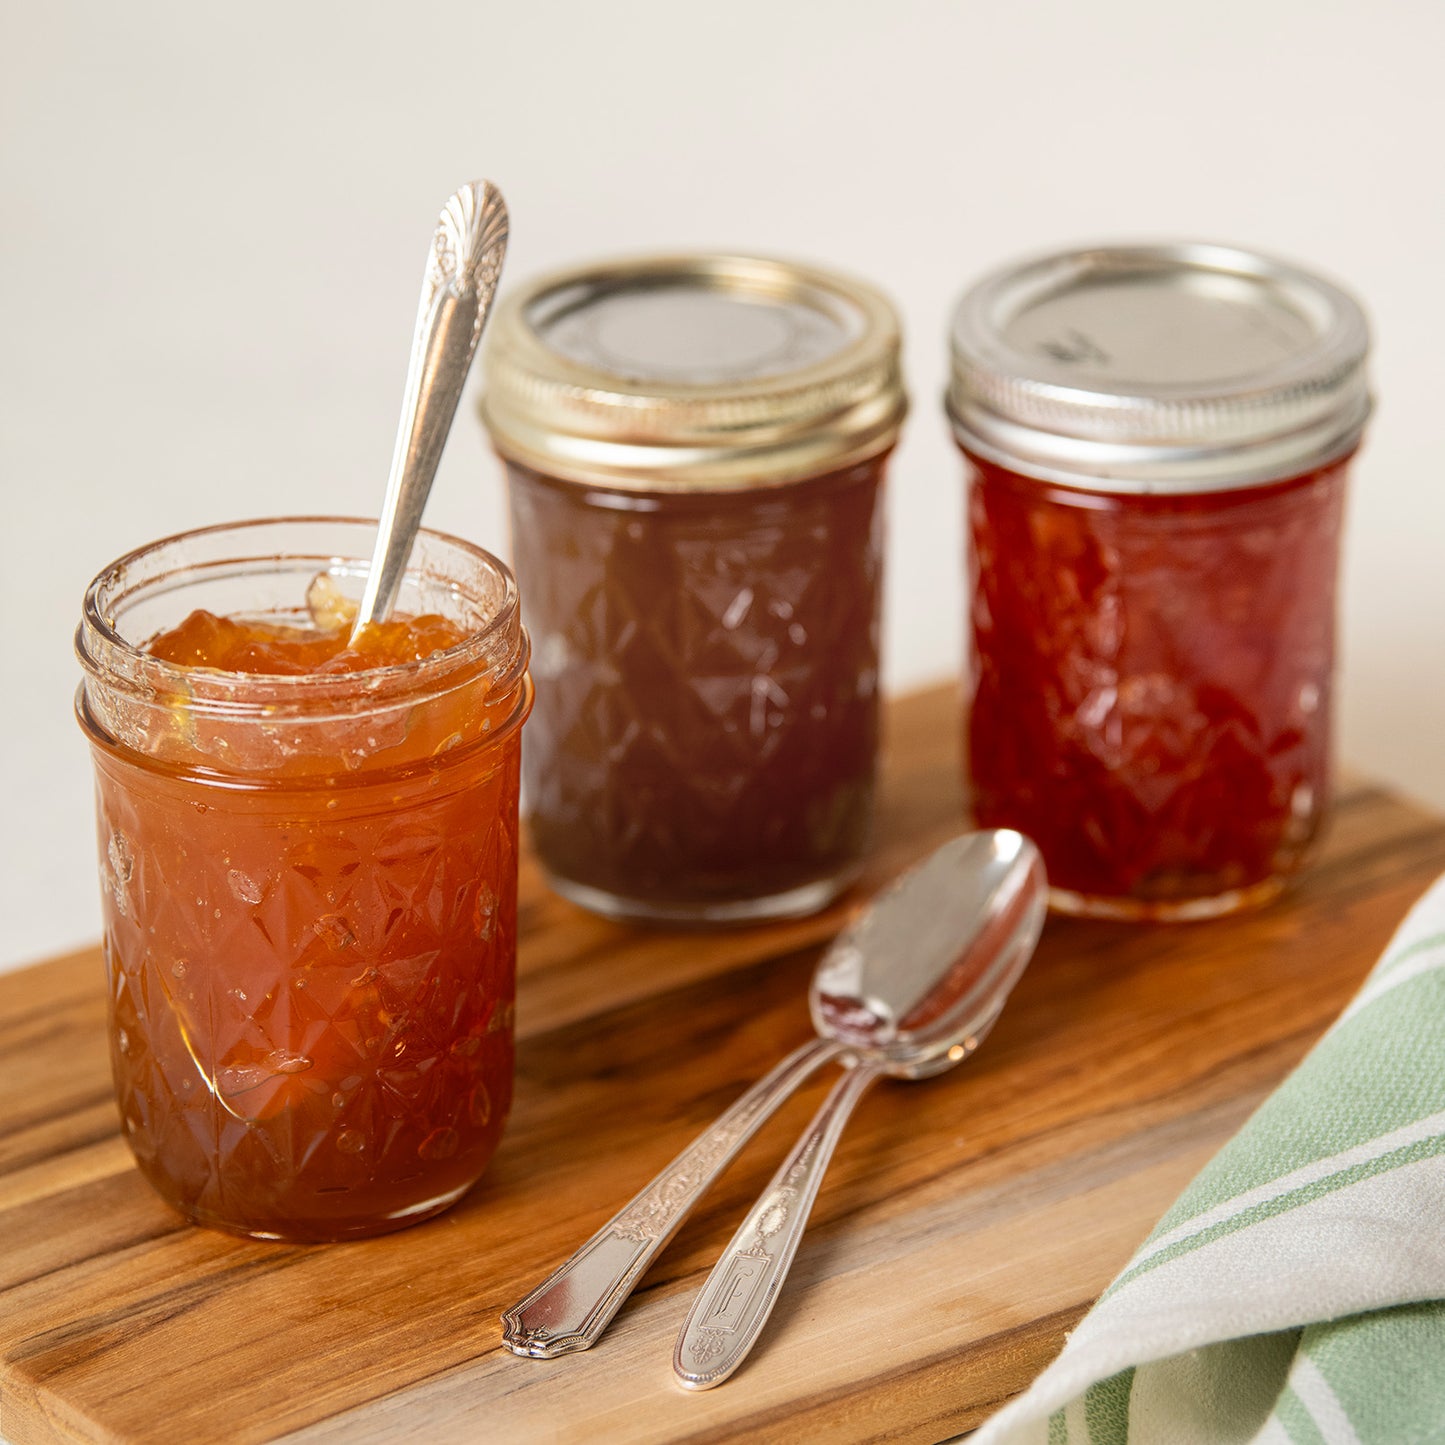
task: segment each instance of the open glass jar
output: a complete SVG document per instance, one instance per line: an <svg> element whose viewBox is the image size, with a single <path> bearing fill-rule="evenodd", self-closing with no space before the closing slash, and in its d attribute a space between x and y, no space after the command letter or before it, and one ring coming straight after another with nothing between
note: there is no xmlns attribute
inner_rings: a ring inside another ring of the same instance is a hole
<svg viewBox="0 0 1445 1445"><path fill-rule="evenodd" d="M95 762L113 1069L125 1135L143 1173L162 1196L193 1221L260 1237L314 1242L377 1233L425 1218L455 1201L480 1175L498 1145L512 1091L520 727L530 709L527 642L512 574L484 551L431 532L418 538L397 610L448 618L462 640L415 662L340 674L256 675L177 665L147 652L147 643L198 608L250 622L307 623L307 588L320 573L359 595L376 524L300 518L210 528L161 541L115 562L90 585L76 642L85 673L76 707Z"/></svg>
<svg viewBox="0 0 1445 1445"><path fill-rule="evenodd" d="M1037 840L1046 861L1055 906L1066 912L1156 920L1214 916L1270 897L1299 863L1320 829L1329 800L1336 580L1346 472L1371 408L1365 368L1369 332L1359 306L1340 289L1289 264L1223 246L1106 246L1049 256L995 273L966 294L954 315L949 413L970 467L968 515L972 648L965 748L974 814L980 825L1017 827Z"/></svg>
<svg viewBox="0 0 1445 1445"><path fill-rule="evenodd" d="M896 317L885 299L859 282L775 260L693 255L601 264L543 278L511 295L492 320L482 414L508 470L514 557L536 650L537 705L524 758L529 819L536 850L556 889L584 906L620 918L708 924L798 915L823 906L855 877L869 833L877 752L883 470L905 412Z"/></svg>

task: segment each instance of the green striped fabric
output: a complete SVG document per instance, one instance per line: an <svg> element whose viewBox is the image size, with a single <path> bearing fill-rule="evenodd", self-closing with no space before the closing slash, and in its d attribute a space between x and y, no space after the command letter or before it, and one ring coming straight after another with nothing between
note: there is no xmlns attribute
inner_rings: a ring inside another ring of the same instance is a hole
<svg viewBox="0 0 1445 1445"><path fill-rule="evenodd" d="M970 1445L1423 1445L1445 1441L1445 878L1414 907L1355 999L1305 1060L1188 1187L1028 1392L979 1428Z"/></svg>

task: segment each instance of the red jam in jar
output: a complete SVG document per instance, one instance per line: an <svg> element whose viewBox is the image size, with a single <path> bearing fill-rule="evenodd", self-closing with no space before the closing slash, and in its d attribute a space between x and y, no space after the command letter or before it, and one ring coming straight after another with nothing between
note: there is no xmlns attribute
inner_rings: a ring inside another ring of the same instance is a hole
<svg viewBox="0 0 1445 1445"><path fill-rule="evenodd" d="M951 414L970 467L968 522L971 644L964 756L977 823L1018 828L1039 843L1058 909L1126 918L1182 919L1212 916L1267 899L1300 864L1328 809L1337 567L1347 468L1367 415L1365 320L1339 289L1284 264L1217 247L1136 247L1067 254L996 274L964 298L955 321Z"/></svg>
<svg viewBox="0 0 1445 1445"><path fill-rule="evenodd" d="M507 467L515 560L534 642L537 701L524 761L530 827L537 854L559 892L603 914L633 919L715 925L801 914L823 907L856 875L869 834L877 757L883 472L903 414L896 319L885 300L859 283L783 263L735 257L695 257L608 264L548 278L512 296L491 325L483 415Z"/></svg>
<svg viewBox="0 0 1445 1445"><path fill-rule="evenodd" d="M357 574L373 533L365 524L306 520L257 523L187 534L132 554L103 573L89 591L78 643L86 672L78 709L95 757L114 1075L125 1134L143 1172L161 1196L194 1221L260 1237L312 1242L378 1233L424 1218L451 1204L479 1177L499 1142L512 1089L519 733L531 699L515 584L500 563L463 543L423 533L402 598L413 615L375 626L351 644L345 609L326 617L328 578ZM310 613L297 602L315 575Z"/></svg>

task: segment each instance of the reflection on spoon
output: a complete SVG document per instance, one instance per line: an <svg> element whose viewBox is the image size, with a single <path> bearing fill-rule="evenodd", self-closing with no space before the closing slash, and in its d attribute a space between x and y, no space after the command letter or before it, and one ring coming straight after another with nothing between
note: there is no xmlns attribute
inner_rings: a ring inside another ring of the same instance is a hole
<svg viewBox="0 0 1445 1445"><path fill-rule="evenodd" d="M1044 874L1035 846L1016 832L999 830L965 835L946 844L876 901L824 953L811 984L811 1011L818 1038L798 1049L744 1095L552 1275L502 1316L505 1345L515 1353L545 1359L594 1345L648 1266L724 1168L787 1097L823 1063L846 1058L898 1059L902 1068L946 1067L953 1035L980 1037L993 1020L987 1003L1006 994L1037 938L1044 914Z"/></svg>

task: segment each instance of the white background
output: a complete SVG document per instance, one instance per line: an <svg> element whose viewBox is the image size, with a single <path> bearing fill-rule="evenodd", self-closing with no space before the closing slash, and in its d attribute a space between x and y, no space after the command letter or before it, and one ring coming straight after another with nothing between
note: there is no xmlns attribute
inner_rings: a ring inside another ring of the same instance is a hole
<svg viewBox="0 0 1445 1445"><path fill-rule="evenodd" d="M573 260L642 249L739 248L811 259L873 277L902 308L914 409L892 476L886 679L893 690L954 673L961 646L960 469L940 416L946 313L967 281L1016 255L1085 239L1193 237L1237 242L1295 257L1338 277L1363 297L1376 325L1379 410L1355 476L1346 553L1340 751L1349 760L1445 808L1445 368L1445 192L1439 161L1445 134L1445 7L1432 0L1216 0L1194 6L1148 0L831 3L410 3L12 3L0 39L0 479L0 637L4 675L0 967L87 942L98 933L88 757L69 710L77 672L69 642L86 581L115 555L166 532L247 515L303 511L375 512L385 479L425 247L441 200L462 180L486 174L503 185L513 216L510 279ZM428 522L507 550L499 474L467 404L440 472Z"/></svg>

